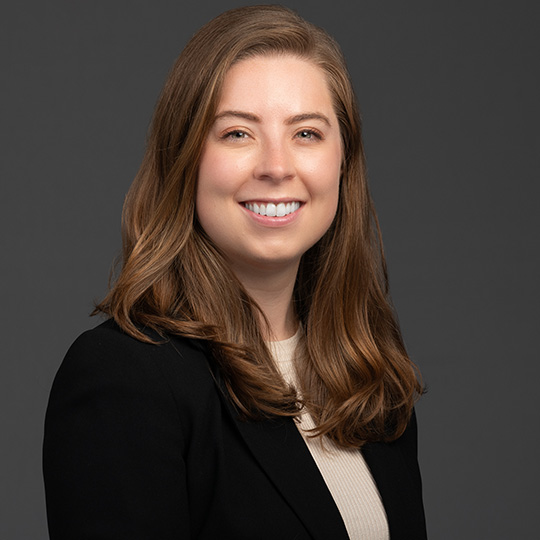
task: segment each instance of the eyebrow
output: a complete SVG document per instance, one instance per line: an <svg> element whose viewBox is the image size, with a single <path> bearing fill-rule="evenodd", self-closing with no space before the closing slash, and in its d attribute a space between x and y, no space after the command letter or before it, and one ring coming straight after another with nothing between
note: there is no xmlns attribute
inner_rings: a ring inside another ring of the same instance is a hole
<svg viewBox="0 0 540 540"><path fill-rule="evenodd" d="M290 125L302 122L308 120L319 120L330 126L330 122L327 116L321 113L313 112L311 113L307 113L299 114L287 119L286 124Z"/></svg>
<svg viewBox="0 0 540 540"><path fill-rule="evenodd" d="M321 113L315 112L311 112L309 113L304 113L292 116L285 121L286 125L293 125L308 120L319 120L330 126L330 122L327 116ZM235 110L226 110L216 115L215 121L225 117L231 117L240 118L257 123L261 123L261 118L253 113Z"/></svg>
<svg viewBox="0 0 540 540"><path fill-rule="evenodd" d="M216 115L214 120L216 121L222 118L227 117L233 117L240 118L251 121L259 123L262 121L257 115L250 113L241 111L231 110L226 110Z"/></svg>

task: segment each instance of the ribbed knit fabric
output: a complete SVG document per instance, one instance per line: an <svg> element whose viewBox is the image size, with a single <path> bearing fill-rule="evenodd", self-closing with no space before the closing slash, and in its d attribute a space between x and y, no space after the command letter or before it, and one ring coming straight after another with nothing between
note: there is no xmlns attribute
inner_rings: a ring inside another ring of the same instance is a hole
<svg viewBox="0 0 540 540"><path fill-rule="evenodd" d="M297 426L316 463L339 510L351 540L389 540L389 534L386 516L379 493L360 450L341 448L327 438L310 438L306 432L316 426L308 412L303 412ZM289 383L295 385L295 374L293 362L294 354L301 330L288 340L267 343L282 374Z"/></svg>

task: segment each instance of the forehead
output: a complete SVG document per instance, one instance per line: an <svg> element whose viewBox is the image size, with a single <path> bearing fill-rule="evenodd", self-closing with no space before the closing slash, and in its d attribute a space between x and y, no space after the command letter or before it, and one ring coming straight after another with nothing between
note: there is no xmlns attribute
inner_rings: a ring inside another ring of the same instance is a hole
<svg viewBox="0 0 540 540"><path fill-rule="evenodd" d="M284 112L297 113L315 109L330 115L333 111L333 107L331 94L324 71L312 62L292 55L272 55L270 56L258 56L241 60L232 66L225 76L222 87L217 112L228 109L240 109L244 110L252 108L268 111L278 108Z"/></svg>

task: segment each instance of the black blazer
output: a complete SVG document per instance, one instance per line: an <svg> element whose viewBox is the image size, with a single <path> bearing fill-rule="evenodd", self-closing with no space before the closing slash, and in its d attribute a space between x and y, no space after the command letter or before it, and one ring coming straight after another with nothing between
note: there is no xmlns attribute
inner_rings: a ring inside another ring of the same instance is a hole
<svg viewBox="0 0 540 540"><path fill-rule="evenodd" d="M278 419L259 422L242 422L227 398L219 372L205 342L173 337L160 346L145 344L125 335L111 320L80 336L70 348L53 384L46 419L44 445L44 472L49 529L51 540L151 540L210 539L259 540L294 539L343 540L348 538L341 516L310 453L292 419ZM387 515L392 540L426 538L419 469L417 463L416 421L414 415L404 435L392 444L368 444L362 451L380 492Z"/></svg>

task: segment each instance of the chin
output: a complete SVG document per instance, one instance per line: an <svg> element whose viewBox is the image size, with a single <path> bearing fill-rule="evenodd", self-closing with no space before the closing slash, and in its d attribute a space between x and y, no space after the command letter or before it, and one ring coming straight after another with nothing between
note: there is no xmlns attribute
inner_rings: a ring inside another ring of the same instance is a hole
<svg viewBox="0 0 540 540"><path fill-rule="evenodd" d="M236 258L237 263L239 262L245 267L250 267L255 270L264 271L273 270L271 271L284 270L288 268L295 269L297 268L301 257L301 255L285 253L277 254L275 250L268 248L268 252L272 252L270 256L268 253L255 255L251 257L246 257L245 252L243 257Z"/></svg>

